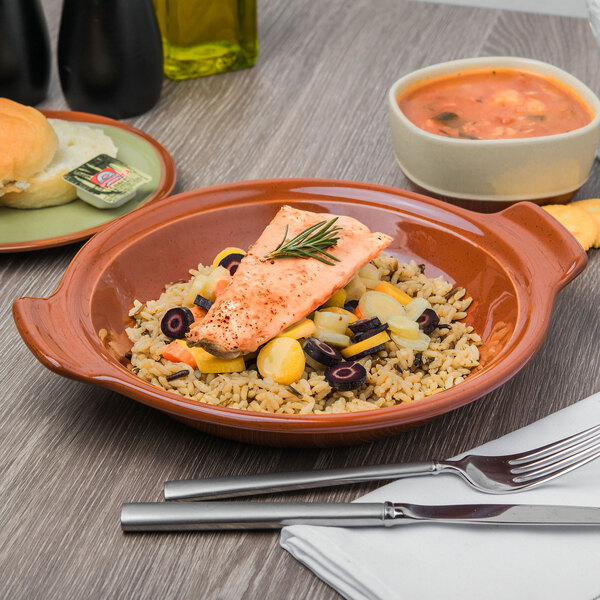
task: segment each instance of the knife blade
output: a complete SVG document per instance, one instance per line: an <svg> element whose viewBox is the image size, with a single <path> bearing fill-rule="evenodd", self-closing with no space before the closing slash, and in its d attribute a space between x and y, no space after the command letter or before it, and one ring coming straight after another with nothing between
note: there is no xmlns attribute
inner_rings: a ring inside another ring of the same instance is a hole
<svg viewBox="0 0 600 600"><path fill-rule="evenodd" d="M359 527L390 526L421 522L435 522L461 524L485 524L527 526L559 525L564 526L581 526L600 525L600 507L552 505L504 504L425 505L406 503L303 503L251 502L182 502L178 503L126 503L121 508L121 526L124 532L277 529L288 525L303 524L326 526Z"/></svg>

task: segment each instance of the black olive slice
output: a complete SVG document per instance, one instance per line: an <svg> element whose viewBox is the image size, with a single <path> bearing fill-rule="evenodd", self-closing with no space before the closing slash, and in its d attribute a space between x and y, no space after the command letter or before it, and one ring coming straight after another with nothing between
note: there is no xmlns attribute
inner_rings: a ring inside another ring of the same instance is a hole
<svg viewBox="0 0 600 600"><path fill-rule="evenodd" d="M328 366L333 365L344 360L339 351L325 343L313 337L308 337L302 346L305 353L320 364Z"/></svg>
<svg viewBox="0 0 600 600"><path fill-rule="evenodd" d="M194 321L194 316L191 310L185 307L178 307L170 309L166 312L161 321L161 330L168 338L179 339L184 338L185 334L189 329L189 327Z"/></svg>
<svg viewBox="0 0 600 600"><path fill-rule="evenodd" d="M419 328L427 335L428 335L438 326L439 322L439 318L435 311L429 308L428 308L415 320L419 324Z"/></svg>
<svg viewBox="0 0 600 600"><path fill-rule="evenodd" d="M385 344L381 344L368 349L367 349L355 355L348 357L349 360L357 360L366 356L385 350Z"/></svg>
<svg viewBox="0 0 600 600"><path fill-rule="evenodd" d="M194 300L194 304L206 310L207 312L212 307L213 303L209 299L204 297L201 295L197 295L195 299Z"/></svg>
<svg viewBox="0 0 600 600"><path fill-rule="evenodd" d="M365 368L358 363L352 362L342 362L328 367L325 371L325 377L333 389L340 391L349 391L360 387L366 383L367 375Z"/></svg>
<svg viewBox="0 0 600 600"><path fill-rule="evenodd" d="M387 329L387 324L382 324L377 327L357 333L352 337L352 343L357 343L384 331Z"/></svg>
<svg viewBox="0 0 600 600"><path fill-rule="evenodd" d="M345 303L343 308L348 311L354 313L355 310L358 305L358 300L351 300Z"/></svg>
<svg viewBox="0 0 600 600"><path fill-rule="evenodd" d="M358 333L366 331L382 325L382 324L378 317L373 317L371 318L367 318L361 319L349 324L348 326L354 333Z"/></svg>
<svg viewBox="0 0 600 600"><path fill-rule="evenodd" d="M227 268L232 276L234 275L241 261L245 255L238 253L233 253L226 256L220 261L218 266L221 266Z"/></svg>

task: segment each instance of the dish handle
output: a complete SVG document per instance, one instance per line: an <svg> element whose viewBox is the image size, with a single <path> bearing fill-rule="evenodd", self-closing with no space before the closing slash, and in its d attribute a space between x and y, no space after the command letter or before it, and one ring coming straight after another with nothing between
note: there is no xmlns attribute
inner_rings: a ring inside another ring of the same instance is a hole
<svg viewBox="0 0 600 600"><path fill-rule="evenodd" d="M85 329L78 323L65 322L65 314L74 314L59 305L64 298L56 293L46 298L21 297L13 302L13 315L18 331L28 347L37 359L45 366L58 374L82 381L88 381L102 373L104 361L103 357L91 348Z"/></svg>
<svg viewBox="0 0 600 600"><path fill-rule="evenodd" d="M587 265L588 257L583 248L570 232L552 216L535 204L528 202L519 202L491 216L504 231L505 239L514 243L515 250L521 252L523 260L535 274L535 278L539 284L543 282L557 291L565 286L582 272Z"/></svg>

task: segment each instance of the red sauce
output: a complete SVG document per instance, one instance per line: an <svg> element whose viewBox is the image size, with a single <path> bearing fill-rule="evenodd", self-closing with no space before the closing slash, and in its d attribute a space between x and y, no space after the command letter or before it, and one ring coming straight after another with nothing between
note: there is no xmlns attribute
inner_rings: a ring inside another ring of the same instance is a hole
<svg viewBox="0 0 600 600"><path fill-rule="evenodd" d="M570 88L557 80L529 72L511 69L490 69L464 72L444 76L416 85L397 98L399 106L409 120L422 129L431 133L449 137L471 139L507 139L545 136L567 132L587 125L593 118L591 111L580 97Z"/></svg>

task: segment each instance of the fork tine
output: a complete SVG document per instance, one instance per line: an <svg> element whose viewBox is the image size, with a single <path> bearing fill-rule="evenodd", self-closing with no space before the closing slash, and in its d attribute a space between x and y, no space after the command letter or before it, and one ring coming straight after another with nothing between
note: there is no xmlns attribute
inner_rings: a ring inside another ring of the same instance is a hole
<svg viewBox="0 0 600 600"><path fill-rule="evenodd" d="M541 459L574 443L593 436L600 431L600 423L586 430L560 440L541 447L518 454L513 455L509 460L509 464L516 465L524 462L528 462L535 459Z"/></svg>
<svg viewBox="0 0 600 600"><path fill-rule="evenodd" d="M524 474L529 471L538 470L543 467L555 464L562 459L568 459L571 457L576 456L578 452L585 450L598 444L600 440L600 430L597 433L575 443L565 447L551 454L547 454L544 458L533 460L526 462L522 460L517 463L517 466L511 467L511 472ZM509 464L512 464L509 460Z"/></svg>
<svg viewBox="0 0 600 600"><path fill-rule="evenodd" d="M578 468L600 457L600 443L596 445L572 456L568 459L564 459L548 467L532 472L514 477L513 481L518 484L526 484L526 488L548 481Z"/></svg>

